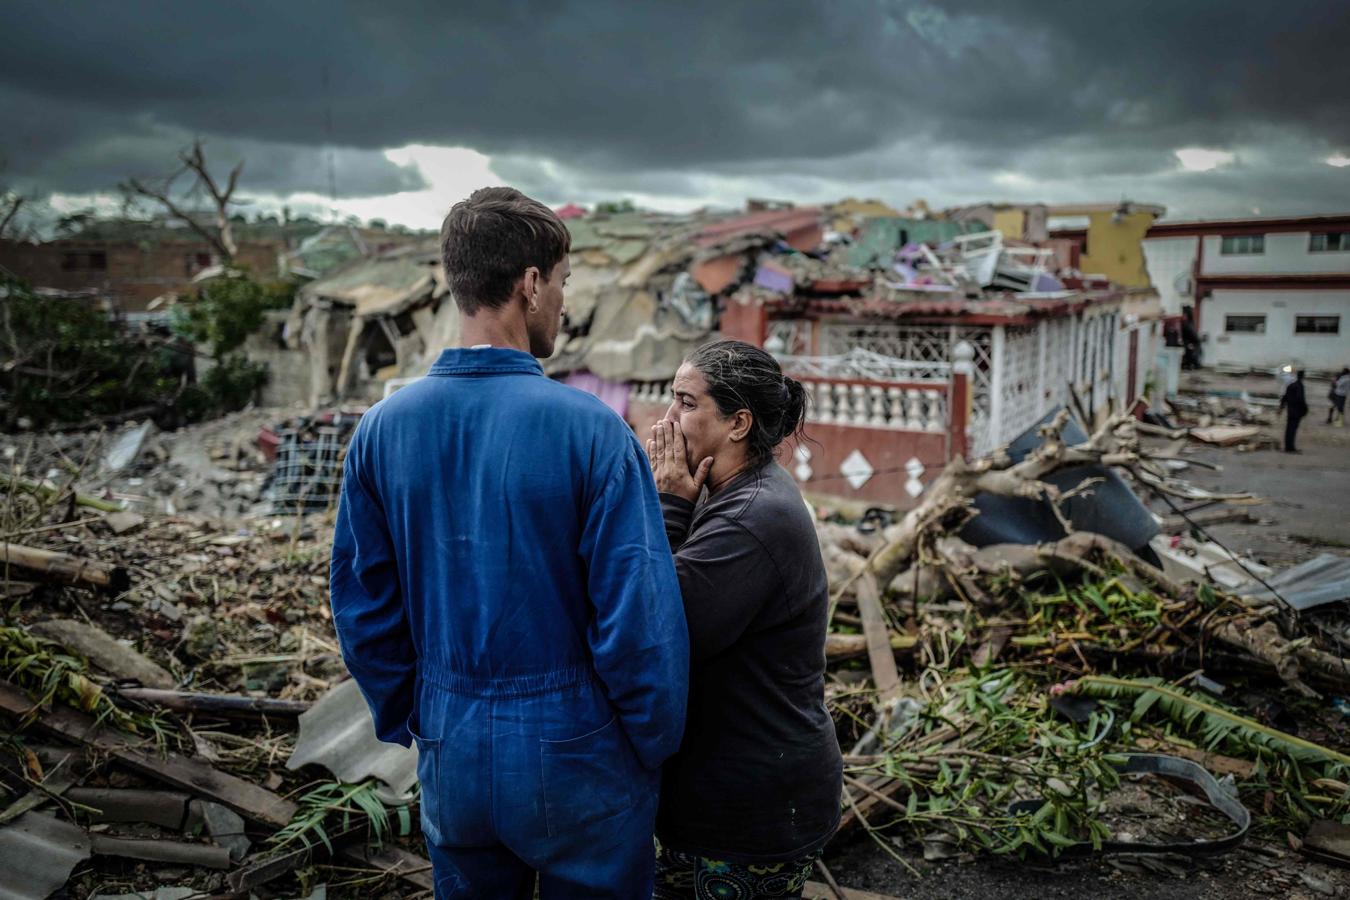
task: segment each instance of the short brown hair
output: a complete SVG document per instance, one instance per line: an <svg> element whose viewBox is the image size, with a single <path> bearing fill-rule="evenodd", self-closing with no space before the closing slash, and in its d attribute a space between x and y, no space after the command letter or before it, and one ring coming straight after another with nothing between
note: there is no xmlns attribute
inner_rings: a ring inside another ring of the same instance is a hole
<svg viewBox="0 0 1350 900"><path fill-rule="evenodd" d="M570 235L560 218L548 207L511 187L491 187L477 190L467 199L455 204L445 218L441 232L441 247L445 273L457 304L464 314L473 315L481 308L500 308L510 296L513 288L528 266L536 266L546 278L570 250Z"/></svg>

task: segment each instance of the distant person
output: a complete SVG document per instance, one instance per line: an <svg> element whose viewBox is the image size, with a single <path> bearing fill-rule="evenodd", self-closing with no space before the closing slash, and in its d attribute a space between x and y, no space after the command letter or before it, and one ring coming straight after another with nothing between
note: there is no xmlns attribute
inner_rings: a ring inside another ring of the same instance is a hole
<svg viewBox="0 0 1350 900"><path fill-rule="evenodd" d="M460 314L462 348L443 350L427 376L376 404L361 420L348 450L331 562L332 611L344 659L371 708L380 739L420 748L421 821L434 869L436 898L531 899L537 883L540 898L650 898L654 871L653 833L662 763L680 746L688 692L688 632L650 465L628 425L598 399L545 377L538 360L552 354L562 319L569 246L568 230L550 209L510 188L488 188L453 206L441 234L445 271Z"/></svg>
<svg viewBox="0 0 1350 900"><path fill-rule="evenodd" d="M1333 424L1334 420L1339 420L1336 424L1343 427L1345 423L1345 409L1347 396L1350 396L1350 367L1345 367L1332 383L1329 393L1331 405L1328 413L1327 424Z"/></svg>
<svg viewBox="0 0 1350 900"><path fill-rule="evenodd" d="M828 584L813 521L793 478L774 461L775 450L787 437L801 433L806 391L764 350L739 341L718 341L694 350L675 375L673 403L647 443L688 619L692 657L688 722L680 752L667 763L657 823L659 844L655 899L797 897L839 822L843 769L834 726L824 700Z"/></svg>
<svg viewBox="0 0 1350 900"><path fill-rule="evenodd" d="M1194 323L1192 307L1184 307L1182 312L1181 329L1181 341L1183 349L1182 369L1196 369L1201 367L1203 360L1203 353L1201 337Z"/></svg>
<svg viewBox="0 0 1350 900"><path fill-rule="evenodd" d="M1309 409L1306 399L1304 379L1306 371L1299 369L1293 381L1286 387L1281 399L1279 408L1286 413L1285 445L1283 450L1288 453L1299 453L1296 447L1296 438L1298 427Z"/></svg>

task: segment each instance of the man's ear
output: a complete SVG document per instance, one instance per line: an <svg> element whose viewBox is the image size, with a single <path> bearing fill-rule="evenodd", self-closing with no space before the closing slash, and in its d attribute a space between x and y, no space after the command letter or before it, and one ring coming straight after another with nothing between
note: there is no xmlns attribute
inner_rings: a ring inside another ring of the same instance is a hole
<svg viewBox="0 0 1350 900"><path fill-rule="evenodd" d="M523 296L527 306L533 303L537 295L541 280L539 267L529 266L525 270L521 283Z"/></svg>
<svg viewBox="0 0 1350 900"><path fill-rule="evenodd" d="M753 424L753 416L747 409L741 409L733 414L733 425L729 434L730 440L739 442L746 439Z"/></svg>

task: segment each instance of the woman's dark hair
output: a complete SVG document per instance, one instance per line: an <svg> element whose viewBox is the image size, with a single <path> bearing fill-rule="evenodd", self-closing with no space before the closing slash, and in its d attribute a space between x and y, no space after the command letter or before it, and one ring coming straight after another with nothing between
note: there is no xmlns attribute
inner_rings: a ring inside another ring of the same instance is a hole
<svg viewBox="0 0 1350 900"><path fill-rule="evenodd" d="M723 340L703 345L688 355L685 361L702 374L719 413L726 418L743 408L749 411L753 421L747 440L750 459L756 465L772 460L777 446L790 436L801 437L805 421L807 395L801 383L783 374L777 360L763 349L741 341Z"/></svg>

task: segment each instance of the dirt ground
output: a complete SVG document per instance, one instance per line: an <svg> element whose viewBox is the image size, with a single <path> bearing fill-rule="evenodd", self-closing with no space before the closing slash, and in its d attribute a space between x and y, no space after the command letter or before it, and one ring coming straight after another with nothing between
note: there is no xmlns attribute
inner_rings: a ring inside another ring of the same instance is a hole
<svg viewBox="0 0 1350 900"><path fill-rule="evenodd" d="M900 851L907 862L922 874L918 878L865 837L827 851L825 860L839 884L858 890L867 890L907 900L956 900L1041 900L1046 897L1079 900L1222 900L1253 897L1278 897L1293 900L1350 896L1350 872L1311 861L1276 845L1250 843L1224 857L1190 862L1172 858L1156 860L1139 857L1066 862L1052 867L988 860L924 863L921 854Z"/></svg>
<svg viewBox="0 0 1350 900"><path fill-rule="evenodd" d="M893 848L920 876L915 875L863 833L829 846L824 860L841 885L910 900L946 898L1092 898L1096 900L1179 900L1186 897L1207 900L1248 897L1350 897L1350 871L1314 862L1291 850L1278 835L1257 835L1231 854L1193 861L1136 857L1099 858L1042 866L982 858L924 862L920 847ZM1211 534L1235 551L1245 552L1278 569L1323 553L1350 555L1350 428L1327 426L1326 385L1314 382L1307 387L1312 410L1300 431L1301 455L1272 450L1243 451L1196 445L1186 457L1219 465L1223 471L1212 472L1193 465L1182 476L1198 486L1214 490L1251 491L1267 500L1251 510L1260 523L1212 525ZM1182 387L1194 390L1246 391L1253 396L1278 397L1275 379L1190 373ZM1283 419L1266 426L1265 432L1282 440Z"/></svg>

